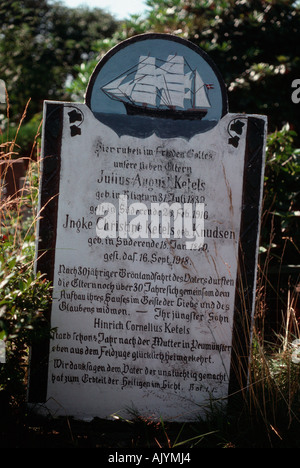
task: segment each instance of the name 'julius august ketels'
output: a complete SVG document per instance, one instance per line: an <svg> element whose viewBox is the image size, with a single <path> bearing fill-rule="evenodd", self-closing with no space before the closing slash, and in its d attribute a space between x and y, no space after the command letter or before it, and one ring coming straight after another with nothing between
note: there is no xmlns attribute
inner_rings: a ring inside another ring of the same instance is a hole
<svg viewBox="0 0 300 468"><path fill-rule="evenodd" d="M194 180L190 177L176 174L168 174L163 177L148 177L142 176L138 173L131 176L120 175L114 172L108 174L101 170L99 178L97 179L97 183L102 184L114 184L122 186L130 186L132 189L137 188L146 188L149 190L160 188L161 189L171 189L203 191L205 190L205 182L200 177Z"/></svg>

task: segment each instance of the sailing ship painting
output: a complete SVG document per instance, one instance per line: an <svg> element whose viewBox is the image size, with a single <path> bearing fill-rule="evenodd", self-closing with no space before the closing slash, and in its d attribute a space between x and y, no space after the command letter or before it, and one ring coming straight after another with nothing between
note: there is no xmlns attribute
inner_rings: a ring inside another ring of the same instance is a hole
<svg viewBox="0 0 300 468"><path fill-rule="evenodd" d="M174 55L169 55L166 60L159 59L150 55L144 55L140 56L137 65L128 70L101 87L102 91L110 98L123 103L126 109L127 115L136 115L176 119L199 120L203 119L206 115L211 105L208 95L209 89L213 89L213 84L205 84L202 79L197 69L192 69L184 57L176 54Z"/></svg>

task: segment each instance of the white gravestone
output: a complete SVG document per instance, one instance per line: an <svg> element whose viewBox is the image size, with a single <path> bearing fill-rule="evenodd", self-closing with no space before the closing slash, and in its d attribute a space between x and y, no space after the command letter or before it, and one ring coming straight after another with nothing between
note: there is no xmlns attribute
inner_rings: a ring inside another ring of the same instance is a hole
<svg viewBox="0 0 300 468"><path fill-rule="evenodd" d="M40 221L38 252L47 251L38 262L38 268L47 272L53 283L53 299L48 318L54 330L53 338L45 346L46 363L41 375L33 357L29 400L41 404L56 415L71 415L80 419L107 418L116 413L124 415L130 408L144 416L179 421L188 421L204 415L212 400L225 403L233 382L234 337L236 324L241 258L241 234L246 222L252 226L249 247L251 270L248 317L252 317L263 166L263 153L266 123L264 117L228 113L225 88L215 67L204 53L186 41L166 35L144 35L125 42L114 49L100 62L90 81L85 104L45 102L41 207L46 200L53 202ZM244 214L250 158L253 154L257 161L255 167L255 202L249 205L250 222ZM258 150L249 148L251 134L258 140ZM42 376L43 387L36 390L37 376Z"/></svg>

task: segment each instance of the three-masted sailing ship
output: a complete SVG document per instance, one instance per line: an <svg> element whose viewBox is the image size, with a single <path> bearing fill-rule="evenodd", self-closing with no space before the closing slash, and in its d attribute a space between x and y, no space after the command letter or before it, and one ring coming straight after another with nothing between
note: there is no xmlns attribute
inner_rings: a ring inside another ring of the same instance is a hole
<svg viewBox="0 0 300 468"><path fill-rule="evenodd" d="M203 119L211 106L207 91L213 88L213 84L205 84L202 79L197 69L192 69L183 56L175 55L169 55L167 60L162 60L149 55L147 56L140 56L137 66L131 68L103 86L101 88L104 93L112 99L117 100L123 103L126 109L127 115L137 115L168 118L183 119Z"/></svg>

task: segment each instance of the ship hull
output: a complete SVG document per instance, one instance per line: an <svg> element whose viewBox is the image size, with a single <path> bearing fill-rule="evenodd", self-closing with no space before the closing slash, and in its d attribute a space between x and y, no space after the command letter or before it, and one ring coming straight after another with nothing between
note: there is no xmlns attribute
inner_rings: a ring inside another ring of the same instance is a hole
<svg viewBox="0 0 300 468"><path fill-rule="evenodd" d="M152 108L140 106L135 105L131 103L124 103L128 115L136 115L152 117L161 118L166 118L180 120L200 120L207 115L207 109L191 109L180 111L173 109L166 109Z"/></svg>

